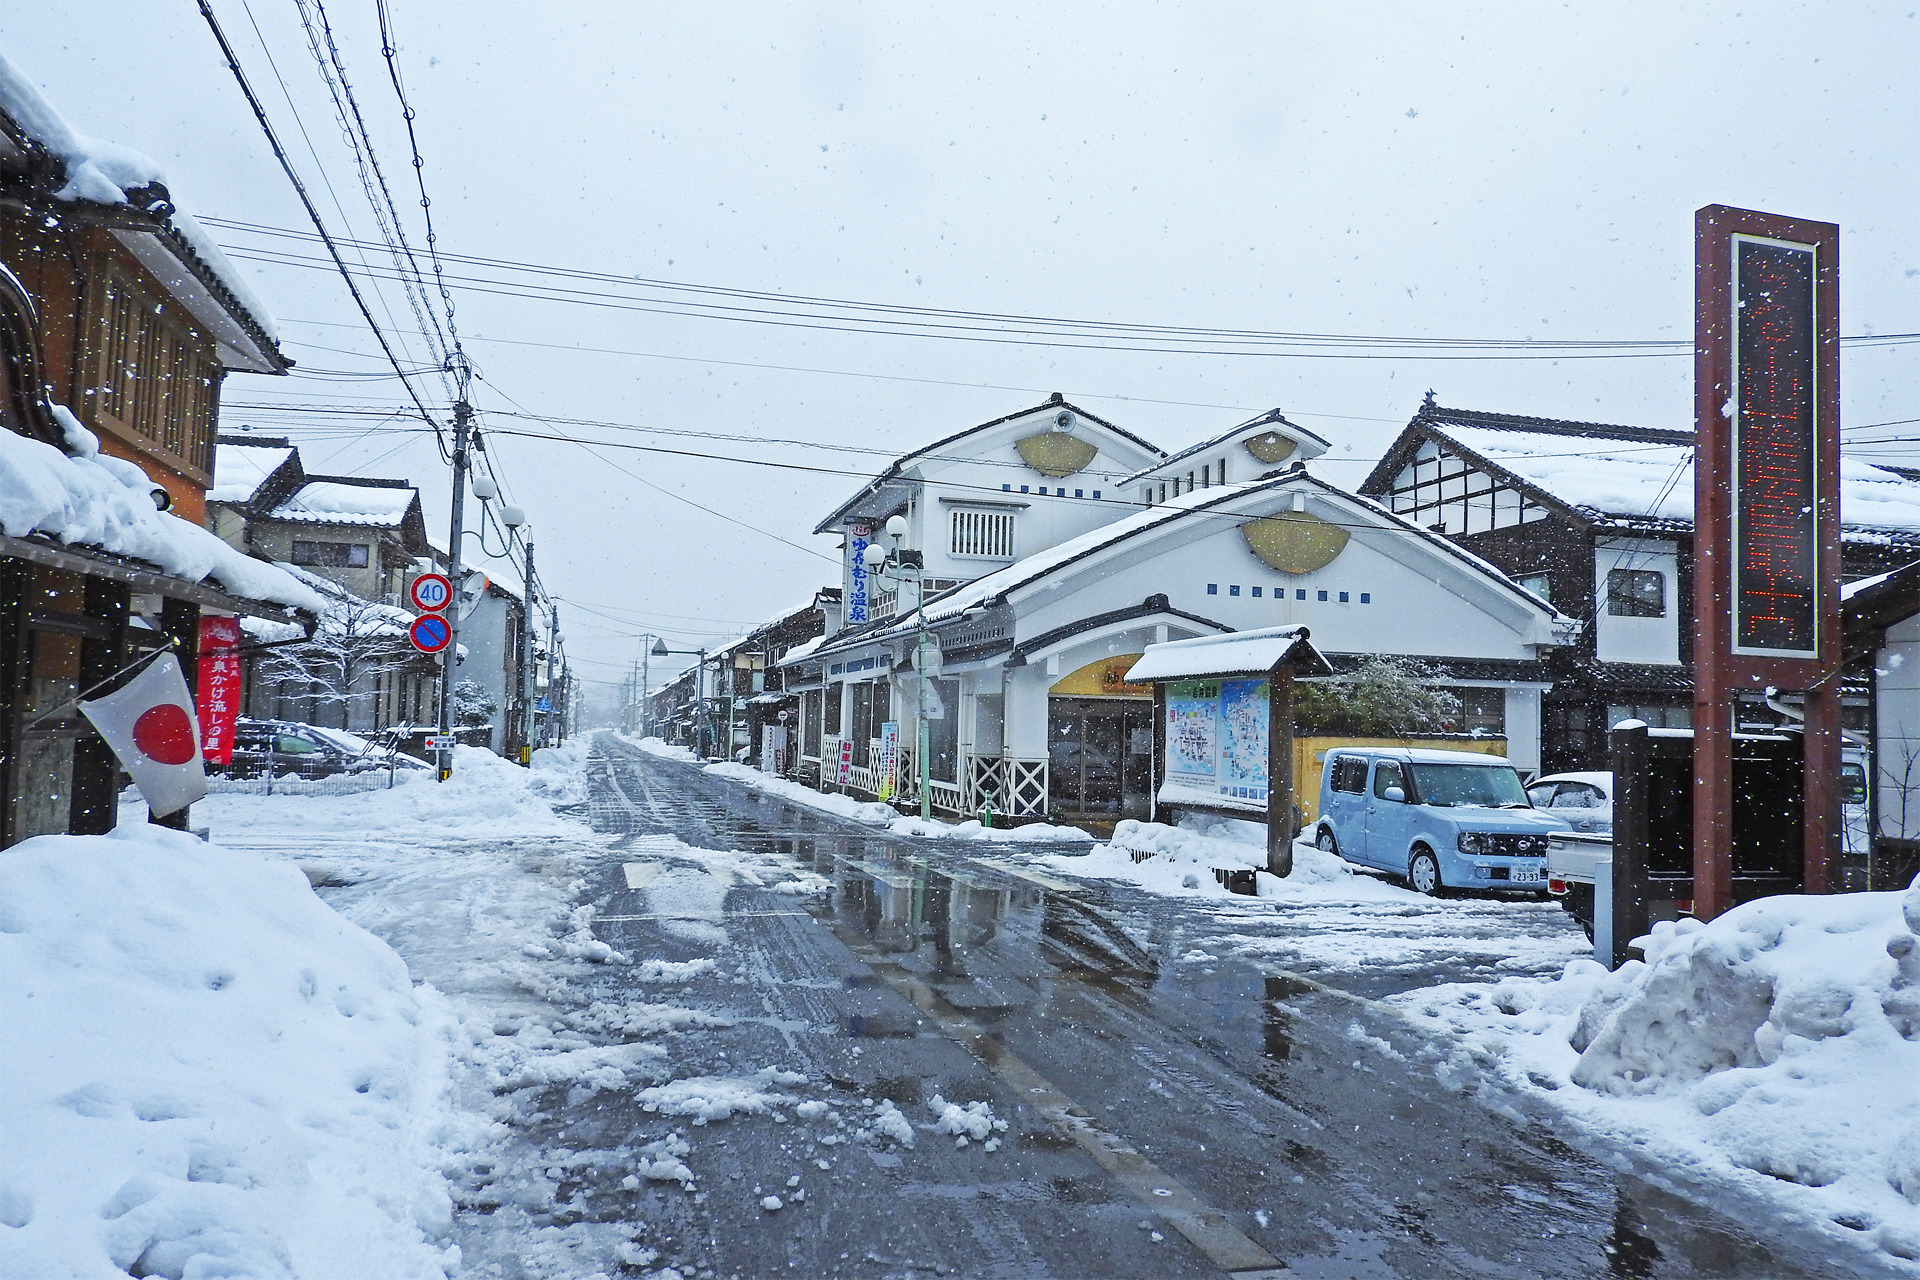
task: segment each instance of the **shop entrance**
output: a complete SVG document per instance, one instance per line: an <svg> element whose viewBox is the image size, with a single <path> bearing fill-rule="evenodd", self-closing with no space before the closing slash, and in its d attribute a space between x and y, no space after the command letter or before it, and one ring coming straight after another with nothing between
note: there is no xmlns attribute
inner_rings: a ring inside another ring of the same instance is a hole
<svg viewBox="0 0 1920 1280"><path fill-rule="evenodd" d="M1151 699L1066 697L1049 697L1049 790L1052 804L1064 817L1113 820L1148 817L1152 782L1153 706Z"/></svg>

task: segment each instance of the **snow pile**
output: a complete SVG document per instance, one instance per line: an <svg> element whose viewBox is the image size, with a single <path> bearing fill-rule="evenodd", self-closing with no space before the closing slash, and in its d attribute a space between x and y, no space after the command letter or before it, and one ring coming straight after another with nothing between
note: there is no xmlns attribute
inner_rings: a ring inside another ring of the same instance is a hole
<svg viewBox="0 0 1920 1280"><path fill-rule="evenodd" d="M280 832L303 831L317 833L350 831L416 835L481 835L499 838L588 834L583 826L556 814L544 798L557 782L548 770L522 768L484 749L462 745L454 748L452 778L438 783L432 770L399 773L394 788L320 798L298 794L223 796L203 810L211 818L217 836L230 821ZM563 791L573 784L560 780L557 784Z"/></svg>
<svg viewBox="0 0 1920 1280"><path fill-rule="evenodd" d="M881 1100L876 1106L874 1117L855 1133L857 1140L868 1141L875 1137L890 1138L901 1145L909 1147L915 1146L915 1135L911 1124L891 1100Z"/></svg>
<svg viewBox="0 0 1920 1280"><path fill-rule="evenodd" d="M0 1119L0 1275L120 1275L296 1277L441 1277L459 1254L434 1243L450 1230L452 1205L436 1166L435 1145L458 1125L447 1102L450 1020L432 990L414 990L405 965L387 946L322 905L297 870L141 823L104 837L37 837L0 854L0 1068L9 1097Z"/></svg>
<svg viewBox="0 0 1920 1280"><path fill-rule="evenodd" d="M978 820L972 819L956 823L902 816L893 818L887 825L892 834L928 838L1016 843L1084 843L1093 839L1086 831L1075 827L1038 823L1004 827L986 827Z"/></svg>
<svg viewBox="0 0 1920 1280"><path fill-rule="evenodd" d="M0 531L17 538L39 533L73 546L88 546L145 561L192 583L212 577L236 595L318 611L326 607L323 598L281 569L237 551L205 528L155 509L151 495L155 484L137 465L105 454L73 457L48 444L11 431L0 431Z"/></svg>
<svg viewBox="0 0 1920 1280"><path fill-rule="evenodd" d="M988 1152L997 1150L1000 1144L997 1134L1005 1132L1009 1127L1008 1122L994 1117L989 1103L983 1100L964 1105L950 1103L937 1093L926 1105L937 1116L933 1128L938 1133L955 1136L957 1147L964 1148L971 1141L984 1143Z"/></svg>
<svg viewBox="0 0 1920 1280"><path fill-rule="evenodd" d="M533 752L531 759L531 790L551 805L583 804L589 798L585 767L592 745L591 736L582 735L569 739L558 747L542 748Z"/></svg>
<svg viewBox="0 0 1920 1280"><path fill-rule="evenodd" d="M800 1100L792 1095L776 1091L773 1087L806 1084L807 1078L801 1074L768 1067L746 1077L690 1077L643 1089L636 1095L644 1110L674 1116L688 1116L696 1126L726 1119L737 1113L769 1115L775 1107L792 1105Z"/></svg>
<svg viewBox="0 0 1920 1280"><path fill-rule="evenodd" d="M1920 881L1905 893L1765 897L1710 922L1664 922L1636 943L1648 957L1610 974L1591 960L1574 960L1558 979L1510 979L1494 985L1438 988L1400 998L1418 1016L1491 1036L1493 1064L1518 1088L1539 1090L1596 1127L1627 1135L1663 1161L1725 1174L1775 1194L1830 1234L1907 1259L1920 1260L1920 938Z"/></svg>
<svg viewBox="0 0 1920 1280"><path fill-rule="evenodd" d="M1038 859L1051 868L1082 877L1124 880L1161 895L1226 895L1229 891L1215 878L1214 869L1256 869L1258 897L1285 899L1320 898L1352 900L1407 896L1404 892L1371 877L1356 874L1349 864L1301 839L1293 842L1293 872L1283 879L1266 873L1265 827L1258 823L1199 815L1183 815L1178 826L1127 819L1119 823L1110 842L1096 845L1087 856L1059 855Z"/></svg>

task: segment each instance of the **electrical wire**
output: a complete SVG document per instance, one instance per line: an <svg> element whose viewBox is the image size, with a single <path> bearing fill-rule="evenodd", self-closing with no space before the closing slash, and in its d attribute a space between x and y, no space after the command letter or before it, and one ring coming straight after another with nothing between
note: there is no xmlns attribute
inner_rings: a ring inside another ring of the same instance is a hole
<svg viewBox="0 0 1920 1280"><path fill-rule="evenodd" d="M327 232L323 219L274 131L259 99L248 81L233 49L207 0L197 0L199 9L221 49L230 69L247 100L276 157L294 188L363 316L408 392L420 416L434 431L444 453L445 443L439 424L435 421L404 372L402 364L380 327L340 253Z"/></svg>

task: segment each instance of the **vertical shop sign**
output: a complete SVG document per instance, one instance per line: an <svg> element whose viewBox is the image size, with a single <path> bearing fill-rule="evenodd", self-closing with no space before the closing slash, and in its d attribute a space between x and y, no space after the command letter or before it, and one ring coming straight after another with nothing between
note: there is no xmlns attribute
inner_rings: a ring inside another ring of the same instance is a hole
<svg viewBox="0 0 1920 1280"><path fill-rule="evenodd" d="M870 620L869 577L863 554L870 541L872 530L870 525L862 523L848 525L849 585L846 607L846 624L864 623Z"/></svg>
<svg viewBox="0 0 1920 1280"><path fill-rule="evenodd" d="M881 725L878 760L875 781L877 799L884 802L890 800L898 791L898 772L899 722L887 721Z"/></svg>
<svg viewBox="0 0 1920 1280"><path fill-rule="evenodd" d="M241 626L235 617L201 617L199 624L199 669L197 683L196 706L201 734L201 751L206 763L225 766L231 762L242 695L242 666L238 651L241 641Z"/></svg>

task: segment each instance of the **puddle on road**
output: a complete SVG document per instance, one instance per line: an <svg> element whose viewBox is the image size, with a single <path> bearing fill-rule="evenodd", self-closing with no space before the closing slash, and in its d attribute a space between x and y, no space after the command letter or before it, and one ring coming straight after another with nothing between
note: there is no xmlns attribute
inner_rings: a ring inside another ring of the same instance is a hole
<svg viewBox="0 0 1920 1280"><path fill-rule="evenodd" d="M698 847L721 847L787 856L830 881L833 888L807 905L824 926L905 963L975 1024L986 1026L1026 1011L1006 1001L1006 984L1052 987L1054 1018L1086 987L1138 1013L1149 1012L1173 972L1134 933L1154 937L1159 921L1109 904L1102 885L1074 885L1069 893L977 860L953 845L841 830L766 796L711 798L677 787L670 806L594 809L603 828L666 832ZM1533 1192L1523 1198L1549 1223L1576 1238L1591 1224L1586 1244L1607 1276L1633 1280L1670 1276L1742 1276L1771 1261L1763 1248L1728 1232L1715 1214L1629 1177L1610 1175L1563 1143L1559 1155L1535 1153L1584 1178L1584 1189L1612 1196L1610 1208L1581 1195ZM1292 1111L1288 1073L1301 1047L1298 1004L1320 997L1314 985L1288 976L1251 976L1222 988L1244 996L1182 1002L1183 1032L1198 1044L1248 1043L1258 1063L1242 1078ZM1318 1222L1335 1249L1285 1259L1290 1276L1363 1277L1412 1274L1384 1256L1408 1240L1439 1253L1452 1252L1428 1225L1428 1210L1417 1202L1382 1205L1387 1234ZM1278 1170L1322 1183L1339 1178L1340 1162L1319 1147L1275 1135ZM906 1040L930 1033L931 1026L909 1016L864 1014L843 1017L840 1033L865 1041ZM1090 1192L1072 1180L1049 1187L1055 1200L1072 1202ZM1068 1147L1072 1140L1043 1129L1025 1135L1022 1141ZM884 986L882 979L866 974L845 977L848 988ZM918 1080L896 1082L902 1096L918 1091ZM1256 1133L1272 1132L1241 1117L1240 1126ZM796 819L821 823L818 831L796 827ZM983 1049L997 1053L999 1042L988 1036Z"/></svg>

